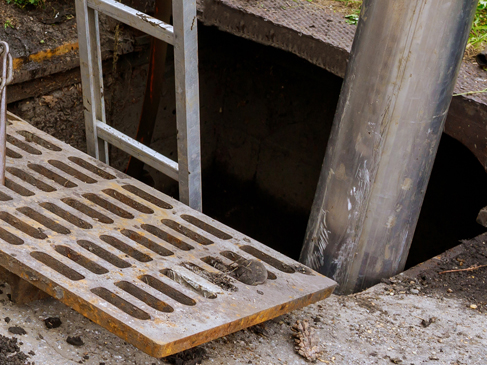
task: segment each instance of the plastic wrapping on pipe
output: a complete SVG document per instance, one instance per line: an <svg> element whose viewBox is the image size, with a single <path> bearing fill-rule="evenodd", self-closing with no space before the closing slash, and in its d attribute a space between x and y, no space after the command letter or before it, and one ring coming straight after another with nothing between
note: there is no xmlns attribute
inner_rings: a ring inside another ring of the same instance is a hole
<svg viewBox="0 0 487 365"><path fill-rule="evenodd" d="M347 70L315 197L301 256L302 262L337 281L339 293L351 293L372 285L403 270L405 264L445 121L476 6L477 0L410 0L406 1L364 0Z"/></svg>

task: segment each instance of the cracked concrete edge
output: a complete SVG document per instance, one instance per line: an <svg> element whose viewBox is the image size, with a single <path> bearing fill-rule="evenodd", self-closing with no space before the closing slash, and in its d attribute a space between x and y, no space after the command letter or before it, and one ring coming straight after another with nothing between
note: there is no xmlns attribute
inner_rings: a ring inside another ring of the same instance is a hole
<svg viewBox="0 0 487 365"><path fill-rule="evenodd" d="M422 272L436 267L443 262L450 260L456 257L465 252L465 247L463 242L461 244L450 249L441 254L436 256L405 271L397 275L399 275L413 279L418 277Z"/></svg>
<svg viewBox="0 0 487 365"><path fill-rule="evenodd" d="M290 52L334 74L343 78L345 74L347 62L349 55L349 49L335 45L313 36L296 30L277 21L273 21L238 8L225 2L207 0L203 3L199 3L198 14L200 20L204 25L215 26L221 30L243 38ZM330 19L338 23L335 15L330 15Z"/></svg>

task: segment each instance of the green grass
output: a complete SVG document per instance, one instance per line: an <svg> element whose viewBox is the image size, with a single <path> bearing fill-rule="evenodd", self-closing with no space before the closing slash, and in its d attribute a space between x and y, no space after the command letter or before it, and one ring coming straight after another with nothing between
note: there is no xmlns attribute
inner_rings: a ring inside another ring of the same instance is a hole
<svg viewBox="0 0 487 365"><path fill-rule="evenodd" d="M20 7L20 8L24 8L28 6L35 7L39 7L43 5L44 5L44 0L5 0L7 4L14 4Z"/></svg>
<svg viewBox="0 0 487 365"><path fill-rule="evenodd" d="M479 50L485 47L485 43L487 40L487 0L479 0L474 20L470 34L468 43L475 49Z"/></svg>
<svg viewBox="0 0 487 365"><path fill-rule="evenodd" d="M469 47L475 51L479 51L486 47L487 41L487 0L479 0L477 9L468 41ZM350 24L356 25L358 21L360 13L360 6L362 2L361 0L335 0L350 8L349 14L345 15L346 22Z"/></svg>

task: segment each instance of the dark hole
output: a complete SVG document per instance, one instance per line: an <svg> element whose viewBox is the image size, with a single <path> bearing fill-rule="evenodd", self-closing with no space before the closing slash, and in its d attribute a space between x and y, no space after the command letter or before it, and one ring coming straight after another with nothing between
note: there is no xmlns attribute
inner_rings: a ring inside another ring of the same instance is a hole
<svg viewBox="0 0 487 365"><path fill-rule="evenodd" d="M97 221L106 224L110 224L114 222L112 219L104 215L82 203L74 199L68 198L62 198L61 201L84 214L85 214Z"/></svg>
<svg viewBox="0 0 487 365"><path fill-rule="evenodd" d="M184 305L193 306L197 303L195 301L179 291L175 289L163 282L150 275L144 275L138 278L146 284L166 295L176 301Z"/></svg>
<svg viewBox="0 0 487 365"><path fill-rule="evenodd" d="M48 237L45 234L39 230L27 224L18 218L6 212L0 212L0 219L28 235L34 238L39 239L44 239Z"/></svg>
<svg viewBox="0 0 487 365"><path fill-rule="evenodd" d="M132 214L119 207L104 199L95 194L89 193L87 194L83 194L83 197L105 209L116 215L126 219L133 219L134 217Z"/></svg>
<svg viewBox="0 0 487 365"><path fill-rule="evenodd" d="M83 182L90 184L96 183L97 181L64 163L60 161L54 160L50 160L47 162L53 166L66 173L78 179Z"/></svg>
<svg viewBox="0 0 487 365"><path fill-rule="evenodd" d="M23 214L36 221L48 228L58 233L63 234L69 234L71 231L49 218L29 207L21 207L16 209Z"/></svg>
<svg viewBox="0 0 487 365"><path fill-rule="evenodd" d="M296 271L292 267L261 251L251 246L247 245L245 246L241 246L240 249L261 260L281 271L287 273L293 273Z"/></svg>
<svg viewBox="0 0 487 365"><path fill-rule="evenodd" d="M442 253L446 250L458 245L460 240L474 237L485 232L486 228L475 222L480 209L487 205L487 175L484 169L475 156L462 143L443 133L430 179L428 185L406 264L406 269Z"/></svg>
<svg viewBox="0 0 487 365"><path fill-rule="evenodd" d="M177 238L166 232L154 226L147 224L143 224L142 223L141 228L167 242L175 247L176 247L184 251L188 251L194 248L194 247Z"/></svg>
<svg viewBox="0 0 487 365"><path fill-rule="evenodd" d="M18 148L24 150L24 151L34 155L42 155L41 151L40 151L35 148L8 134L7 135L7 141Z"/></svg>
<svg viewBox="0 0 487 365"><path fill-rule="evenodd" d="M17 133L23 136L27 142L33 142L49 150L57 152L62 151L62 149L55 145L30 132L24 130L22 131L17 131Z"/></svg>
<svg viewBox="0 0 487 365"><path fill-rule="evenodd" d="M228 240L232 238L230 235L204 222L193 216L184 214L185 215L181 215L181 218L188 222L205 231L219 238L224 240Z"/></svg>
<svg viewBox="0 0 487 365"><path fill-rule="evenodd" d="M176 231L193 240L199 243L204 245L208 245L213 244L213 241L212 241L205 237L176 222L172 220L166 219L161 220L161 222L165 225Z"/></svg>
<svg viewBox="0 0 487 365"><path fill-rule="evenodd" d="M134 209L142 213L149 214L153 214L154 212L153 210L134 200L124 195L113 189L104 189L103 192L104 193L117 200L124 204L129 206Z"/></svg>
<svg viewBox="0 0 487 365"><path fill-rule="evenodd" d="M13 191L22 196L31 196L35 195L34 193L28 190L22 186L7 178L5 178L5 186L9 189Z"/></svg>
<svg viewBox="0 0 487 365"><path fill-rule="evenodd" d="M19 158L23 158L21 157L23 156L14 151L9 148L6 148L6 153L7 157L19 159Z"/></svg>
<svg viewBox="0 0 487 365"><path fill-rule="evenodd" d="M1 227L0 228L0 238L9 243L10 244L17 245L21 245L25 242L23 240L11 233Z"/></svg>
<svg viewBox="0 0 487 365"><path fill-rule="evenodd" d="M4 193L0 191L0 201L7 201L12 200L12 197L11 197Z"/></svg>
<svg viewBox="0 0 487 365"><path fill-rule="evenodd" d="M110 180L115 179L115 176L112 175L92 164L80 158L72 156L71 156L67 158L73 162L87 170L105 179Z"/></svg>
<svg viewBox="0 0 487 365"><path fill-rule="evenodd" d="M29 253L32 257L53 269L66 277L71 280L76 281L84 279L84 276L80 274L66 265L49 255L45 253L37 251Z"/></svg>
<svg viewBox="0 0 487 365"><path fill-rule="evenodd" d="M89 270L90 271L98 275L104 274L109 272L108 270L94 262L88 259L82 255L77 252L66 246L59 245L54 248L57 252L73 261Z"/></svg>
<svg viewBox="0 0 487 365"><path fill-rule="evenodd" d="M92 225L83 220L67 211L50 202L46 202L44 203L40 203L39 205L68 222L80 228L85 229L91 229Z"/></svg>
<svg viewBox="0 0 487 365"><path fill-rule="evenodd" d="M51 180L55 182L64 187L71 188L77 187L77 185L61 176L42 166L37 164L28 164L28 167L33 170Z"/></svg>
<svg viewBox="0 0 487 365"><path fill-rule="evenodd" d="M173 206L157 198L134 186L130 185L123 185L122 188L139 197L161 208L166 209L171 209L174 207Z"/></svg>
<svg viewBox="0 0 487 365"><path fill-rule="evenodd" d="M34 186L41 190L45 192L52 192L56 191L56 189L45 183L35 178L31 175L24 171L17 168L11 167L7 167L7 171L13 175L33 186Z"/></svg>
<svg viewBox="0 0 487 365"><path fill-rule="evenodd" d="M116 286L140 300L142 301L151 307L159 311L169 313L174 311L173 308L166 303L160 300L131 283L126 281L122 281L115 284Z"/></svg>
<svg viewBox="0 0 487 365"><path fill-rule="evenodd" d="M138 233L131 230L124 229L120 231L122 234L132 240L141 245L162 256L169 256L173 255L173 252L165 248L151 240L143 236Z"/></svg>
<svg viewBox="0 0 487 365"><path fill-rule="evenodd" d="M152 317L144 311L143 311L124 299L113 293L107 289L102 287L91 289L91 292L118 308L129 315L135 318L142 320L148 320Z"/></svg>
<svg viewBox="0 0 487 365"><path fill-rule="evenodd" d="M131 266L131 265L113 254L93 243L89 241L83 240L76 241L81 247L97 256L115 266L119 268L127 268Z"/></svg>
<svg viewBox="0 0 487 365"><path fill-rule="evenodd" d="M141 262L148 262L153 260L149 256L133 248L127 244L116 238L111 236L105 235L100 235L100 239L109 244L120 251L128 255Z"/></svg>

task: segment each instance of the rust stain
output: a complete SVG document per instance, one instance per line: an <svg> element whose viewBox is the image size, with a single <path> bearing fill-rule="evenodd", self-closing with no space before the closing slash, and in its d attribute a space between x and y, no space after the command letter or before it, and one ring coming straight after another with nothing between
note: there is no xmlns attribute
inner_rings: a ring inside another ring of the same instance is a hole
<svg viewBox="0 0 487 365"><path fill-rule="evenodd" d="M25 64L31 62L41 63L43 61L52 59L54 57L60 56L70 52L77 51L79 48L78 42L74 42L72 43L66 43L60 46L53 49L50 49L33 54L28 57L17 58L13 60L13 64L14 70L18 70Z"/></svg>

